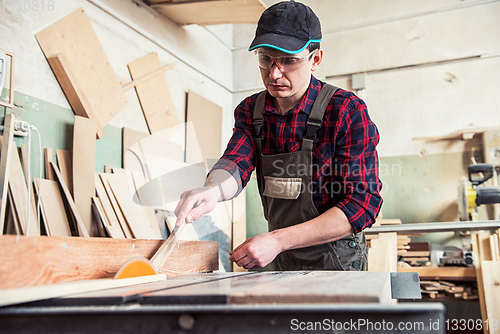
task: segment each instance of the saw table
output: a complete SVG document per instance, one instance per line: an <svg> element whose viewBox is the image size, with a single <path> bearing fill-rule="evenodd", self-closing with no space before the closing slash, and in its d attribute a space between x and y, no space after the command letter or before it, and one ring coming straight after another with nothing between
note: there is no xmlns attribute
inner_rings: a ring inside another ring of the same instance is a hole
<svg viewBox="0 0 500 334"><path fill-rule="evenodd" d="M444 322L444 306L440 303L393 303L391 298L420 298L418 274L411 273L307 271L291 272L200 273L170 277L162 281L67 296L0 308L0 326L2 333L239 333L287 333L293 331L319 331L363 333L384 332L409 333L445 333Z"/></svg>

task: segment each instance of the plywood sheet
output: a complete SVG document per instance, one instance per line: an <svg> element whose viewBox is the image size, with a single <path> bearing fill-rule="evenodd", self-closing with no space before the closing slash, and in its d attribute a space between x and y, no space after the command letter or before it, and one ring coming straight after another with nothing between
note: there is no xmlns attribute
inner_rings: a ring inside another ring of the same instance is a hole
<svg viewBox="0 0 500 334"><path fill-rule="evenodd" d="M106 217L106 221L108 225L107 230L111 237L120 238L125 238L125 235L122 229L122 227L114 210L109 197L108 196L100 178L96 172L95 177L95 184L96 192L101 204L102 210Z"/></svg>
<svg viewBox="0 0 500 334"><path fill-rule="evenodd" d="M45 148L44 151L44 158L45 174L45 178L49 180L55 181L55 178L52 167L50 165L51 162L53 162L53 153L52 148Z"/></svg>
<svg viewBox="0 0 500 334"><path fill-rule="evenodd" d="M126 154L130 147L131 147L135 144L149 135L149 134L144 133L127 128L124 127L122 131L122 159L123 159L122 163L123 167L128 169L126 165L125 164L125 158Z"/></svg>
<svg viewBox="0 0 500 334"><path fill-rule="evenodd" d="M38 185L38 190L41 201L42 209L45 213L46 223L50 232L50 236L65 237L72 236L70 225L60 190L58 182L44 179L35 179Z"/></svg>
<svg viewBox="0 0 500 334"><path fill-rule="evenodd" d="M150 132L152 134L178 124L179 122L167 82L162 71L157 75L140 84L135 87L144 116ZM161 63L157 53L152 53L129 64L128 68L133 81L161 68Z"/></svg>
<svg viewBox="0 0 500 334"><path fill-rule="evenodd" d="M81 8L38 33L35 36L47 59L52 59L50 63L75 113L80 116L96 120L99 138L103 136L102 128L117 114L123 109L126 103L125 96L119 82L93 29L89 19L82 8Z"/></svg>
<svg viewBox="0 0 500 334"><path fill-rule="evenodd" d="M73 199L73 181L72 154L70 150L56 150L57 161L62 178L64 180L65 184L68 189L71 196ZM54 172L53 168L51 172Z"/></svg>
<svg viewBox="0 0 500 334"><path fill-rule="evenodd" d="M8 190L9 189L8 185L10 169L10 162L12 154L10 152L11 150L15 150L16 146L12 144L12 140L14 131L15 116L12 114L6 114L4 120L4 128L3 132L1 153L0 162L0 185L1 189L0 194L0 235L3 234L4 228L4 224L6 215Z"/></svg>
<svg viewBox="0 0 500 334"><path fill-rule="evenodd" d="M113 277L121 266L132 257L140 256L150 258L162 244L163 240L125 239L105 238L45 237L1 236L0 241L0 257L4 262L0 269L0 289L13 288L73 281ZM213 271L218 269L218 247L216 242L202 241L180 242L170 255L169 259L159 271L168 275L176 275L185 273Z"/></svg>
<svg viewBox="0 0 500 334"><path fill-rule="evenodd" d="M201 153L205 162L209 161L206 167L210 169L221 156L221 140L222 108L216 104L191 91L188 92L186 122L193 122L193 128L187 128L186 135L186 163L198 163L198 146L201 150Z"/></svg>
<svg viewBox="0 0 500 334"><path fill-rule="evenodd" d="M180 4L160 4L165 1L157 0L151 0L150 3L158 3L158 5L152 5L152 7L170 19L177 23L182 25L193 24L203 25L224 24L249 23L257 23L260 16L265 9L265 7L261 1L257 0L243 0L221 1L210 1Z"/></svg>
<svg viewBox="0 0 500 334"><path fill-rule="evenodd" d="M124 234L125 238L132 238L134 237L131 229L126 220L114 194L107 180L111 173L102 173L98 174L102 186L105 190L106 195L115 214L118 222ZM99 193L99 185L96 180L96 188L98 195L101 199L105 199L104 194L101 196ZM107 213L108 208L104 207ZM108 218L111 216L108 212ZM113 225L113 223L110 217L110 221ZM106 203L103 200L102 203Z"/></svg>
<svg viewBox="0 0 500 334"><path fill-rule="evenodd" d="M74 123L72 171L73 179L73 196L75 204L82 218L82 220L87 230L93 236L97 236L97 230L93 223L93 218L91 206L92 202L92 197L95 196L95 187L94 183L95 175L95 155L96 141L95 136L96 126L96 122L91 119L75 116Z"/></svg>

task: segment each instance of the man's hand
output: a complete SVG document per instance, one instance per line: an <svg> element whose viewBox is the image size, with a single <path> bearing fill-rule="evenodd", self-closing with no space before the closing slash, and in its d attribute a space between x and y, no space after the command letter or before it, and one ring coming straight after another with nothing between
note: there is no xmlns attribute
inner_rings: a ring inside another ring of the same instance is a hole
<svg viewBox="0 0 500 334"><path fill-rule="evenodd" d="M212 211L215 207L220 196L220 189L216 186L205 186L207 187L198 188L182 193L182 194L174 212L177 217L176 225L180 225L184 220L188 223L192 223L193 221L197 220L203 215Z"/></svg>
<svg viewBox="0 0 500 334"><path fill-rule="evenodd" d="M264 233L250 238L233 250L229 252L231 261L235 262L237 265L246 269L260 268L264 267L273 261L274 259L282 250L281 246L275 238L273 232L268 233Z"/></svg>

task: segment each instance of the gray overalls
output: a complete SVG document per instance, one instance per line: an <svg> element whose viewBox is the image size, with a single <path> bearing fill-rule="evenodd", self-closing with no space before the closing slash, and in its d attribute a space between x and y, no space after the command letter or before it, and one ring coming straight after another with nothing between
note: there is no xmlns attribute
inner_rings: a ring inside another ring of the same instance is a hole
<svg viewBox="0 0 500 334"><path fill-rule="evenodd" d="M312 198L312 149L317 130L321 127L323 116L331 98L338 88L326 83L320 92L312 107L307 123L301 151L282 154L262 155L262 129L265 91L260 93L256 102L253 115L253 138L256 150L258 186L262 201L265 217L268 222L269 231L299 224L315 218L319 215ZM360 232L333 242L310 247L285 251L279 254L272 264L273 270L287 271L292 270L366 270L367 258L367 248L364 233ZM305 170L310 172L303 176Z"/></svg>

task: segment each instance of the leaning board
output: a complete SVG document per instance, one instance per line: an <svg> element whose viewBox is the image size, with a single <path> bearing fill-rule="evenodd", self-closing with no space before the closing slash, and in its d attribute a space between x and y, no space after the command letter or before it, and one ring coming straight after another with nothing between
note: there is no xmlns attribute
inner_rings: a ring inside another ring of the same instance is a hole
<svg viewBox="0 0 500 334"><path fill-rule="evenodd" d="M103 128L109 121L125 107L126 101L124 93L118 80L107 58L88 17L81 8L38 33L35 36L44 54L50 63L75 113L80 116L95 119L97 123L97 132L99 139L104 135Z"/></svg>

